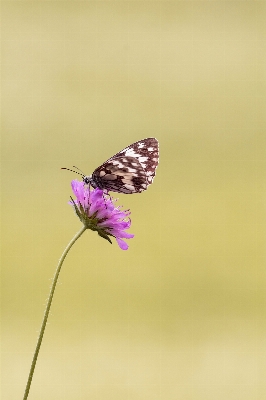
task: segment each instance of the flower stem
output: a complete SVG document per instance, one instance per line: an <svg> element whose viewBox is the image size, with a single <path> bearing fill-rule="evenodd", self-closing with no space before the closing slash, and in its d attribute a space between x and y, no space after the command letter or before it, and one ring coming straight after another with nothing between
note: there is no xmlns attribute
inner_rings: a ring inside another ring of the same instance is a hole
<svg viewBox="0 0 266 400"><path fill-rule="evenodd" d="M84 225L81 230L76 234L65 249L59 261L53 280L48 300L44 315L43 320L40 331L31 366L24 395L23 400L27 400L29 392L37 360L42 341L48 318L53 297L55 289L63 262L67 254L72 246L76 241L84 232L87 229Z"/></svg>

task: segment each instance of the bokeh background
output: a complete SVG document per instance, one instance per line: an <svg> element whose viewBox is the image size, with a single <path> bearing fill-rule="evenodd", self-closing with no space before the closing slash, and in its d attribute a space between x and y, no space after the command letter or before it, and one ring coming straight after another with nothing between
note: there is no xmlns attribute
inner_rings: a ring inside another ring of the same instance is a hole
<svg viewBox="0 0 266 400"><path fill-rule="evenodd" d="M53 274L63 249L81 225L67 202L71 194L70 183L76 176L59 168L77 165L88 175L105 160L134 141L153 136L160 141L160 163L154 183L147 192L137 195L119 195L119 204L131 209L134 238L129 241L129 251L122 251L88 230L75 245L64 263L40 353L29 398L36 400L71 399L186 400L253 400L266 398L265 287L265 70L265 36L266 2L260 1L2 1L2 351L2 400L11 400L22 397Z"/></svg>

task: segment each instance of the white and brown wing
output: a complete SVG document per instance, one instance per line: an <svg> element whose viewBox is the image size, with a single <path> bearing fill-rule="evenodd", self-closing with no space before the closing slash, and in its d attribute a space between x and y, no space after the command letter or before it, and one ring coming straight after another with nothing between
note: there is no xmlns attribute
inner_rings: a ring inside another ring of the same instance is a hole
<svg viewBox="0 0 266 400"><path fill-rule="evenodd" d="M127 147L110 158L93 172L92 178L97 187L110 191L130 194L135 193L139 193L147 189L152 182L155 175L157 164L158 166L159 154L158 141L154 138L147 138L134 143Z"/></svg>

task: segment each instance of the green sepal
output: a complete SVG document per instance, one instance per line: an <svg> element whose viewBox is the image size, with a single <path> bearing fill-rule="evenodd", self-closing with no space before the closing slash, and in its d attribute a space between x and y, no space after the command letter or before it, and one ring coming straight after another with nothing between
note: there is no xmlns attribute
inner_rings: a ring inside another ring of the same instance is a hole
<svg viewBox="0 0 266 400"><path fill-rule="evenodd" d="M75 211L77 215L81 221L82 222L83 222L81 216L81 214L75 202L71 196L70 197L70 198L75 209Z"/></svg>
<svg viewBox="0 0 266 400"><path fill-rule="evenodd" d="M110 238L106 233L102 231L98 231L98 235L105 239L110 243L112 244L112 242Z"/></svg>

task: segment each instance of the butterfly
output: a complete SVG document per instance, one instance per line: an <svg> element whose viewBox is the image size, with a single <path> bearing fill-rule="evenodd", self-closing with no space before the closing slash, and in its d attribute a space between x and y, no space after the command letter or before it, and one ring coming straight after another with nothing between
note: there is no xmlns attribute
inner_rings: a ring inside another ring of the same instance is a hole
<svg viewBox="0 0 266 400"><path fill-rule="evenodd" d="M158 164L159 158L159 146L158 141L154 138L145 138L130 145L114 155L97 168L96 168L92 174L87 176L76 171L71 171L78 173L82 176L84 183L90 185L94 188L98 188L103 190L108 193L109 191L128 194L140 193L148 188L148 187L153 181ZM70 169L66 168L61 168L64 169Z"/></svg>

